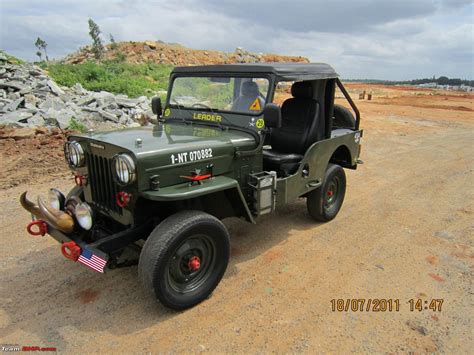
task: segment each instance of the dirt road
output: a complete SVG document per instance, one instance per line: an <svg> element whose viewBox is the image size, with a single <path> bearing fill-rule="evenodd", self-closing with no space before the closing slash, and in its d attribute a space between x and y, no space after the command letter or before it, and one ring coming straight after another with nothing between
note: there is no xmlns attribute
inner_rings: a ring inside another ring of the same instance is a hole
<svg viewBox="0 0 474 355"><path fill-rule="evenodd" d="M64 190L73 183L70 178L44 176L0 192L3 207L0 213L1 237L1 284L0 343L54 347L63 352L201 352L372 352L432 352L465 353L472 351L474 224L473 146L474 142L473 96L444 94L430 95L373 86L374 102L358 101L362 112L364 132L362 158L365 163L356 171L349 171L346 199L338 217L327 225L311 222L306 211L304 200L299 200L270 216L262 218L256 226L232 219L226 221L232 237L232 258L224 279L211 297L195 308L182 312L170 311L148 298L138 284L136 266L99 275L60 256L59 245L49 237L32 238L25 233L25 226L29 218L17 202L19 194L28 188L33 194L46 192L49 186L58 186ZM374 312L331 311L331 299L400 299L400 311ZM409 299L444 299L441 312L410 310Z"/></svg>

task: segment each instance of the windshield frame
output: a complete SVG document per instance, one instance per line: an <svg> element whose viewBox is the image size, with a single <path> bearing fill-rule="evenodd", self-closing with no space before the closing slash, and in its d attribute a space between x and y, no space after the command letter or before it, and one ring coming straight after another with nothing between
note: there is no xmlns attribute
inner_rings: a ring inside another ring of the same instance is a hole
<svg viewBox="0 0 474 355"><path fill-rule="evenodd" d="M166 100L165 104L165 108L167 107L179 110L211 112L216 113L254 117L262 116L264 107L267 104L272 102L275 88L275 79L273 75L265 73L236 73L232 72L224 73L216 73L208 72L204 73L198 72L196 73L173 73L170 78ZM224 77L244 79L248 78L257 79L268 79L268 89L264 104L262 108L259 112L251 113L253 112L243 112L219 109L215 108L191 107L183 107L176 104L171 104L170 102L171 94L173 90L174 82L177 78L184 78L192 77L201 78Z"/></svg>

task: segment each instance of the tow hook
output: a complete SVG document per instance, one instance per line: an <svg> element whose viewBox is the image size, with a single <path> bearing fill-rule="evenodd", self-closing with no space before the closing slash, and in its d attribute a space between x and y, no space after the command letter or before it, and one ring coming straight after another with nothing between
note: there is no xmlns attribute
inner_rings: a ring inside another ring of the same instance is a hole
<svg viewBox="0 0 474 355"><path fill-rule="evenodd" d="M64 257L73 261L77 261L81 253L81 248L73 241L69 241L71 242L66 242L62 244L61 249L61 251Z"/></svg>
<svg viewBox="0 0 474 355"><path fill-rule="evenodd" d="M30 235L35 236L44 236L48 231L48 227L45 221L41 220L35 220L31 222L30 222L27 227L27 231Z"/></svg>

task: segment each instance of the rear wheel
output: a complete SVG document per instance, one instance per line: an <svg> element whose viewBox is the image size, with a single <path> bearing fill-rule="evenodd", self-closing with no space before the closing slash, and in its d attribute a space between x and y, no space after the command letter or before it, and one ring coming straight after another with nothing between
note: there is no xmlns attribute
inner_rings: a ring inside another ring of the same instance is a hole
<svg viewBox="0 0 474 355"><path fill-rule="evenodd" d="M139 262L139 276L144 287L149 291L166 306L175 309L183 309L195 305L208 297L219 283L226 269L229 258L229 234L224 225L216 218L206 213L198 211L183 211L169 217L157 226L150 235L143 247Z"/></svg>
<svg viewBox="0 0 474 355"><path fill-rule="evenodd" d="M307 208L309 213L312 218L318 221L325 222L329 221L335 218L341 207L344 199L346 187L346 179L344 171L341 166L330 163L326 172L324 181L321 187L309 193L307 197Z"/></svg>

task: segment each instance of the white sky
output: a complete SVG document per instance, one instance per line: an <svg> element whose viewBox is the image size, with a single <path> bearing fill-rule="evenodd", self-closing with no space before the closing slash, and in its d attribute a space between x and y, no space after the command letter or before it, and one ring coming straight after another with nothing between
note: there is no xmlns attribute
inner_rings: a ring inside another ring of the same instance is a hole
<svg viewBox="0 0 474 355"><path fill-rule="evenodd" d="M176 42L192 48L232 51L239 46L252 51L305 56L316 62L327 62L334 66L342 78L366 78L400 80L443 75L468 79L473 79L474 11L474 0L334 0L330 1L314 0L277 1L263 0L187 0L177 1L143 0L119 1L81 0L0 0L0 19L1 27L0 48L12 54L28 60L36 60L34 42L38 36L47 41L49 57L59 58L90 43L87 20L91 16L99 25L107 41L111 32L117 41L162 40L166 42Z"/></svg>

